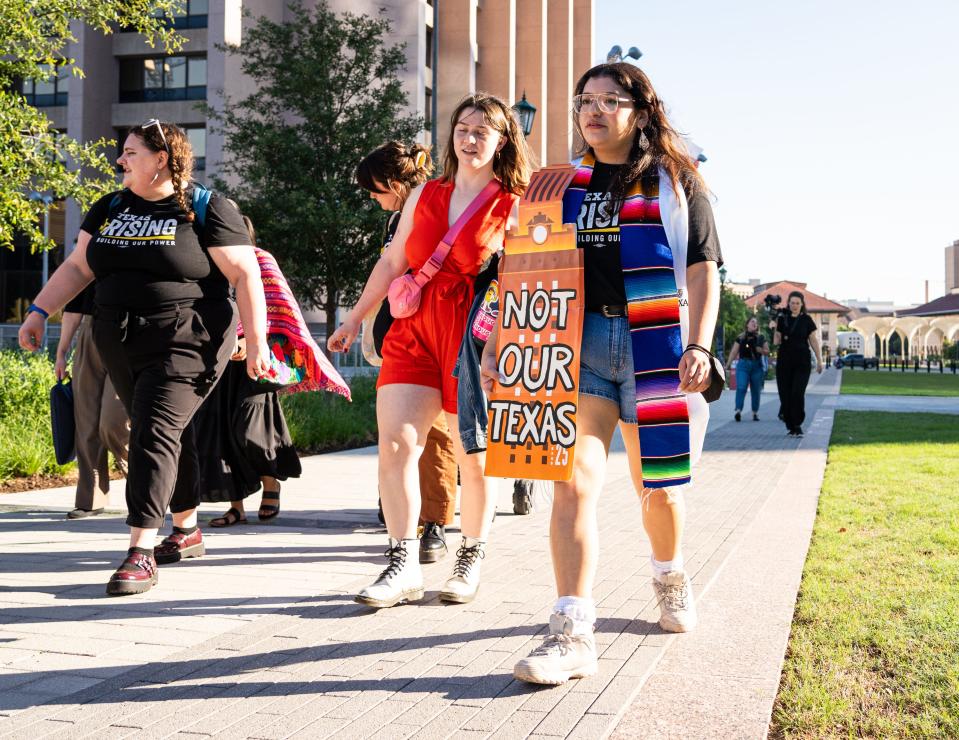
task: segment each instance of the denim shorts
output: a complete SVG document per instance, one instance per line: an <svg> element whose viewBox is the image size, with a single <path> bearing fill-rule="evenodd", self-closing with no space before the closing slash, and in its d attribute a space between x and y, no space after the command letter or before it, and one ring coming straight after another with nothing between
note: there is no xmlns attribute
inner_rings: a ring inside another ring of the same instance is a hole
<svg viewBox="0 0 959 740"><path fill-rule="evenodd" d="M627 317L606 318L600 313L585 312L581 350L580 393L606 399L618 405L620 418L623 422L637 424L635 381Z"/></svg>

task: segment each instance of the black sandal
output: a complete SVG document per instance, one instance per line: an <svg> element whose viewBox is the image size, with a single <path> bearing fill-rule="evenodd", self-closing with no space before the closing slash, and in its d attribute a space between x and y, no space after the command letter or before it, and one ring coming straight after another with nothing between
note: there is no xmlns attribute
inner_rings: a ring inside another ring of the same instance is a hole
<svg viewBox="0 0 959 740"><path fill-rule="evenodd" d="M264 489L258 513L258 517L260 521L267 521L276 517L280 512L280 490L270 491ZM269 499L276 502L275 504L263 502Z"/></svg>
<svg viewBox="0 0 959 740"><path fill-rule="evenodd" d="M231 507L223 516L211 519L209 523L212 528L222 528L248 523L244 514L234 507Z"/></svg>

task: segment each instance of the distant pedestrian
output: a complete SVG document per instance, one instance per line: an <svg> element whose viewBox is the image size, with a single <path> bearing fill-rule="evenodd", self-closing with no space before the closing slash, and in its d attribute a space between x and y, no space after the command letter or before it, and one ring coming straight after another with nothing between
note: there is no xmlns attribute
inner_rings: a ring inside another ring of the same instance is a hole
<svg viewBox="0 0 959 740"><path fill-rule="evenodd" d="M782 416L790 437L803 437L802 425L805 419L805 393L811 371L810 348L815 356L817 374L823 371L820 343L818 339L818 328L812 318L807 313L803 294L797 290L789 294L787 311L781 313L777 320L774 343L779 345L776 370L777 380L782 406Z"/></svg>
<svg viewBox="0 0 959 740"><path fill-rule="evenodd" d="M765 365L764 358L769 352L768 344L765 338L760 332L757 317L751 317L747 322L744 332L737 337L730 351L727 366L727 372L736 361L736 375L735 420L739 423L744 405L747 385L751 392L751 406L754 421L759 421L758 413L760 404L760 397L765 378Z"/></svg>
<svg viewBox="0 0 959 740"><path fill-rule="evenodd" d="M87 518L101 513L108 502L110 475L108 452L112 453L121 471L125 476L130 432L128 415L113 386L99 352L92 338L92 315L94 311L94 288L92 284L65 307L61 325L61 334L56 353L55 371L58 381L71 374L74 399L78 479L73 510L66 515L70 519ZM67 373L67 357L74 335L76 343L72 364L72 373Z"/></svg>

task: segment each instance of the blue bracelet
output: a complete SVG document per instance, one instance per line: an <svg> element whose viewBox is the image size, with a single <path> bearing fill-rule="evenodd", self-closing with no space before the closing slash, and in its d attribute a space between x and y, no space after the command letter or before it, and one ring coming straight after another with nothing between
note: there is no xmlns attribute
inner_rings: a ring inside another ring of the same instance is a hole
<svg viewBox="0 0 959 740"><path fill-rule="evenodd" d="M42 315L45 320L49 318L49 313L40 307L33 303L31 303L26 312L28 314L32 312L38 313Z"/></svg>

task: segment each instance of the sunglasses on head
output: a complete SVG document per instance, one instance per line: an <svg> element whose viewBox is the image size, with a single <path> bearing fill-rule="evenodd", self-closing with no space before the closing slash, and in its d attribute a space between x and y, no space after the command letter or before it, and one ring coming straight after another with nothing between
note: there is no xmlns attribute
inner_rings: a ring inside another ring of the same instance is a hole
<svg viewBox="0 0 959 740"><path fill-rule="evenodd" d="M156 126L159 132L164 148L169 155L170 149L163 130L161 122L157 119L153 118L141 124L140 128L145 130L151 126Z"/></svg>

